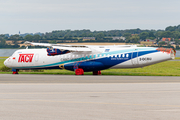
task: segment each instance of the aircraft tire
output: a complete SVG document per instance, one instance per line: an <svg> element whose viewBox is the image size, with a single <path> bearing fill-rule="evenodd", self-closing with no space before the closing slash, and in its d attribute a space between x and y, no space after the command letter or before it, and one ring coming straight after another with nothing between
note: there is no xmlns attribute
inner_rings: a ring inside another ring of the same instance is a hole
<svg viewBox="0 0 180 120"><path fill-rule="evenodd" d="M101 71L93 71L93 75L101 75Z"/></svg>
<svg viewBox="0 0 180 120"><path fill-rule="evenodd" d="M75 75L84 75L84 70L80 68L79 68L75 70Z"/></svg>

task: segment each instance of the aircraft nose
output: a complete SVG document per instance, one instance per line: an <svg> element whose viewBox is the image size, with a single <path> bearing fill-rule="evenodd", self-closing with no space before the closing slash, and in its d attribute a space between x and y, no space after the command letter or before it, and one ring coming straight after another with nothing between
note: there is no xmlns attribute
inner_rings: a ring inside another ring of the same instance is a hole
<svg viewBox="0 0 180 120"><path fill-rule="evenodd" d="M9 67L10 62L10 58L8 58L4 61L4 65L7 67Z"/></svg>
<svg viewBox="0 0 180 120"><path fill-rule="evenodd" d="M7 66L7 58L4 62L4 65Z"/></svg>

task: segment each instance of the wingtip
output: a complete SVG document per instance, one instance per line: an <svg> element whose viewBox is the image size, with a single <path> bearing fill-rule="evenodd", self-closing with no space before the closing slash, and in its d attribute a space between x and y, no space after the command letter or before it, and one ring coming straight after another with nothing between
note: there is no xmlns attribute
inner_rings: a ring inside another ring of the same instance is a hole
<svg viewBox="0 0 180 120"><path fill-rule="evenodd" d="M31 44L31 42L27 41L25 41L24 44Z"/></svg>

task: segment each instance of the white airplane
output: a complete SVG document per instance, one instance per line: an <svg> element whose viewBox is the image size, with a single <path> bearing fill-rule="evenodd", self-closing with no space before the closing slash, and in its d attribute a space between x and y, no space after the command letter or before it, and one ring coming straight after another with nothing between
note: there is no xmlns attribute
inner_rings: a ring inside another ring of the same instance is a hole
<svg viewBox="0 0 180 120"><path fill-rule="evenodd" d="M138 47L135 45L116 45L112 46L78 45L61 45L57 44L39 43L35 43L26 41L25 44L30 44L34 45L52 47L45 49L46 48L38 49L21 49L14 52L12 56L11 56L5 60L4 65L10 68L12 68L13 74L18 74L18 70L37 69L64 69L74 71L76 75L82 75L86 72L92 71L93 75L97 75L101 74L101 70L107 69L130 68L135 68L142 67L157 63L168 60L174 59L176 52L173 48L166 48L144 47Z"/></svg>

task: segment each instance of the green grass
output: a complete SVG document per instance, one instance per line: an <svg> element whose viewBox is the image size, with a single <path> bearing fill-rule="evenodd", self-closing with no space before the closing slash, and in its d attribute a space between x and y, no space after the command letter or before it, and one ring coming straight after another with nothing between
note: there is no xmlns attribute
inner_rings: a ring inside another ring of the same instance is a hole
<svg viewBox="0 0 180 120"><path fill-rule="evenodd" d="M118 69L104 70L103 73L104 74L122 75L128 75L143 76L141 75L146 76L180 76L180 61L168 61L164 62L152 65L142 68L126 69Z"/></svg>
<svg viewBox="0 0 180 120"><path fill-rule="evenodd" d="M9 57L7 57L0 57L0 59L5 59Z"/></svg>
<svg viewBox="0 0 180 120"><path fill-rule="evenodd" d="M180 59L180 57L176 57L175 59Z"/></svg>
<svg viewBox="0 0 180 120"><path fill-rule="evenodd" d="M122 75L139 76L180 76L180 61L165 61L167 62L162 62L157 64L151 65L143 68L125 69L110 69L104 70L102 71L102 75ZM72 71L56 69L57 70L46 70L38 72L36 71L22 71L22 70L18 73L23 74L52 74L61 75L59 74L66 75L72 75L76 74ZM0 70L4 65L3 63L5 59L0 59ZM12 74L12 72L0 72L0 74ZM85 72L85 75L92 75L92 72Z"/></svg>
<svg viewBox="0 0 180 120"><path fill-rule="evenodd" d="M0 59L0 68L4 66L4 63L5 59Z"/></svg>

